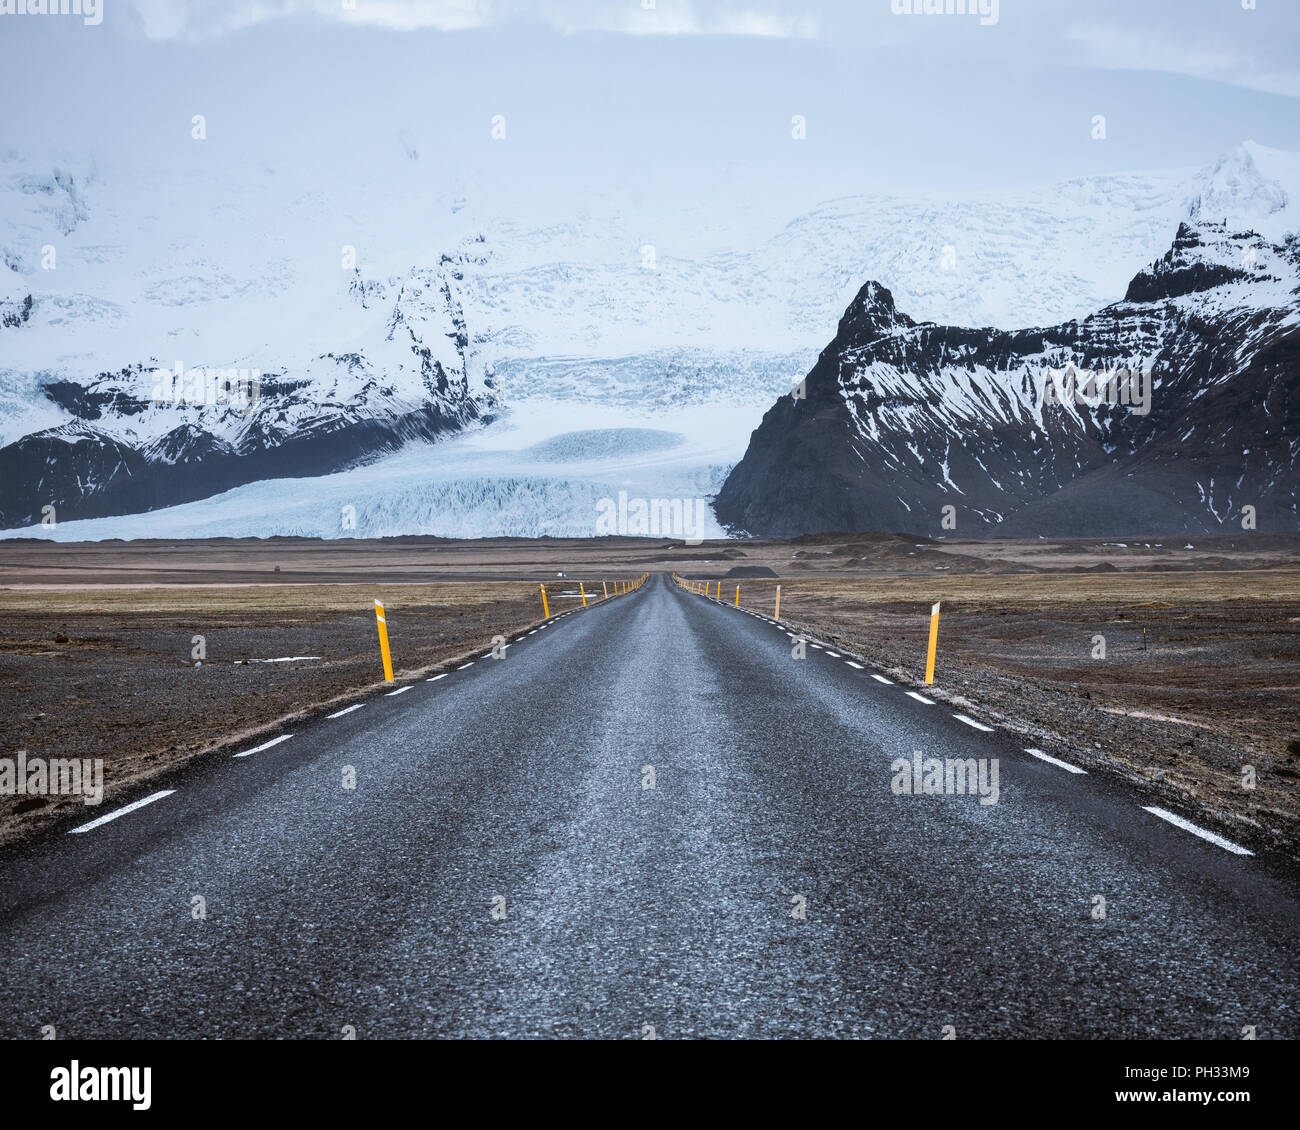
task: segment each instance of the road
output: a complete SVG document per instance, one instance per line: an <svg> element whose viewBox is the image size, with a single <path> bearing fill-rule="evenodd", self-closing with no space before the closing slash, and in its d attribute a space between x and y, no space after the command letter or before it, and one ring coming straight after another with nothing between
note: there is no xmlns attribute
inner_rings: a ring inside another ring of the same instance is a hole
<svg viewBox="0 0 1300 1130"><path fill-rule="evenodd" d="M652 578L637 592L563 616L470 667L297 728L287 739L245 757L212 756L139 793L172 792L85 832L56 834L0 858L0 1035L36 1038L47 1024L62 1037L583 1037L1238 1038L1246 1025L1263 1038L1300 1036L1296 881L1281 861L1232 853L1144 810L1151 802L1126 784L1039 760L1010 732L978 729L821 647L798 659L782 627ZM899 795L893 761L933 756L998 760L997 804L969 795Z"/></svg>

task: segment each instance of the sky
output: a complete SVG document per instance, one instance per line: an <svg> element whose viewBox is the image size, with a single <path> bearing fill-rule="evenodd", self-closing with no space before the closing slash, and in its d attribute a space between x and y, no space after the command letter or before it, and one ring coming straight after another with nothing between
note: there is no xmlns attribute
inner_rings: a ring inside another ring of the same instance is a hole
<svg viewBox="0 0 1300 1130"><path fill-rule="evenodd" d="M39 153L139 168L286 162L317 170L324 183L380 165L398 150L418 152L431 180L563 205L586 196L611 194L642 206L707 200L724 209L757 201L791 215L811 202L857 192L941 194L1043 184L1076 176L1204 166L1250 137L1270 147L1300 151L1300 3L1290 0L968 0L975 14L910 13L911 0L383 0L102 0L99 17L8 12L25 0L0 0L0 152ZM193 116L203 115L208 136L201 148L191 138Z"/></svg>

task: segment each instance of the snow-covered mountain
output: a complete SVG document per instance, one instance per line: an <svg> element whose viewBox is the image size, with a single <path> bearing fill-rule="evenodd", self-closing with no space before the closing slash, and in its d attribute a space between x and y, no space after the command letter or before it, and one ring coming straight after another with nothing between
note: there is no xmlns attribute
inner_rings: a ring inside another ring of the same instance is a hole
<svg viewBox="0 0 1300 1130"><path fill-rule="evenodd" d="M796 397L784 397L767 414L717 498L716 513L731 526L761 535L786 536L831 530L884 529L941 535L1098 536L1300 528L1300 236L1275 245L1256 233L1210 220L1204 207L1196 224L1183 223L1168 253L1133 278L1123 299L1084 319L1036 329L1009 331L919 323L897 309L890 291L873 282L863 287Z"/></svg>
<svg viewBox="0 0 1300 1130"><path fill-rule="evenodd" d="M57 538L305 534L329 537L402 533L478 535L595 532L597 500L623 488L643 497L713 496L769 403L806 373L865 277L885 282L902 309L955 326L1047 324L1078 318L1122 296L1132 275L1166 248L1181 220L1219 212L1287 226L1296 200L1295 158L1249 144L1204 172L1088 178L995 198L854 197L817 204L792 220L750 211L662 210L598 200L567 216L434 181L409 151L352 185L327 172L265 166L232 178L209 171L135 173L72 163L37 166L10 153L0 172L0 528ZM162 401L155 368L258 371L257 403ZM30 527L52 505L58 526Z"/></svg>

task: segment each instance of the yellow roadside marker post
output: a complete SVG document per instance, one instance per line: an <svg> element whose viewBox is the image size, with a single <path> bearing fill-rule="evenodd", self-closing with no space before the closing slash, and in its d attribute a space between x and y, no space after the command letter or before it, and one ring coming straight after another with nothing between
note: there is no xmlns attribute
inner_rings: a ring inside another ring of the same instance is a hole
<svg viewBox="0 0 1300 1130"><path fill-rule="evenodd" d="M739 587L737 584L735 592L735 607L739 609Z"/></svg>
<svg viewBox="0 0 1300 1130"><path fill-rule="evenodd" d="M779 584L776 588L774 619L779 620L780 616L781 586Z"/></svg>
<svg viewBox="0 0 1300 1130"><path fill-rule="evenodd" d="M580 582L580 592L582 600L582 605L585 609L587 606L587 602L585 594L585 590L581 581Z"/></svg>
<svg viewBox="0 0 1300 1130"><path fill-rule="evenodd" d="M544 585L539 585L540 590L543 603L544 613L544 618L549 618L549 611L546 591Z"/></svg>
<svg viewBox="0 0 1300 1130"><path fill-rule="evenodd" d="M934 672L936 653L939 616L941 602L936 602L932 607L925 681L926 685L932 685L934 680Z"/></svg>
<svg viewBox="0 0 1300 1130"><path fill-rule="evenodd" d="M374 604L383 665L386 683L394 680L389 642L387 633L384 606L381 601L375 599Z"/></svg>

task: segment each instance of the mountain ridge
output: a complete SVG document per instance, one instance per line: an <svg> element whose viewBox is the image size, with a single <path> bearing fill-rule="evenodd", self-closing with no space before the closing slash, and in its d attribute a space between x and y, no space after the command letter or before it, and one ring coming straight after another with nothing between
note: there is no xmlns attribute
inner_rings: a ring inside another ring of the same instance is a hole
<svg viewBox="0 0 1300 1130"><path fill-rule="evenodd" d="M984 536L1108 536L1219 531L1248 520L1270 529L1297 529L1297 470L1300 465L1300 240L1272 244L1254 232L1184 221L1167 253L1135 276L1122 299L1081 320L1014 331L945 326L914 320L898 311L888 290L873 281L864 285L804 382L770 409L715 499L715 513L728 528L762 536L790 536L834 530L885 529ZM1149 374L1149 404L1114 402L1078 376L1098 372ZM1058 404L1061 378L1073 370L1078 391Z"/></svg>

